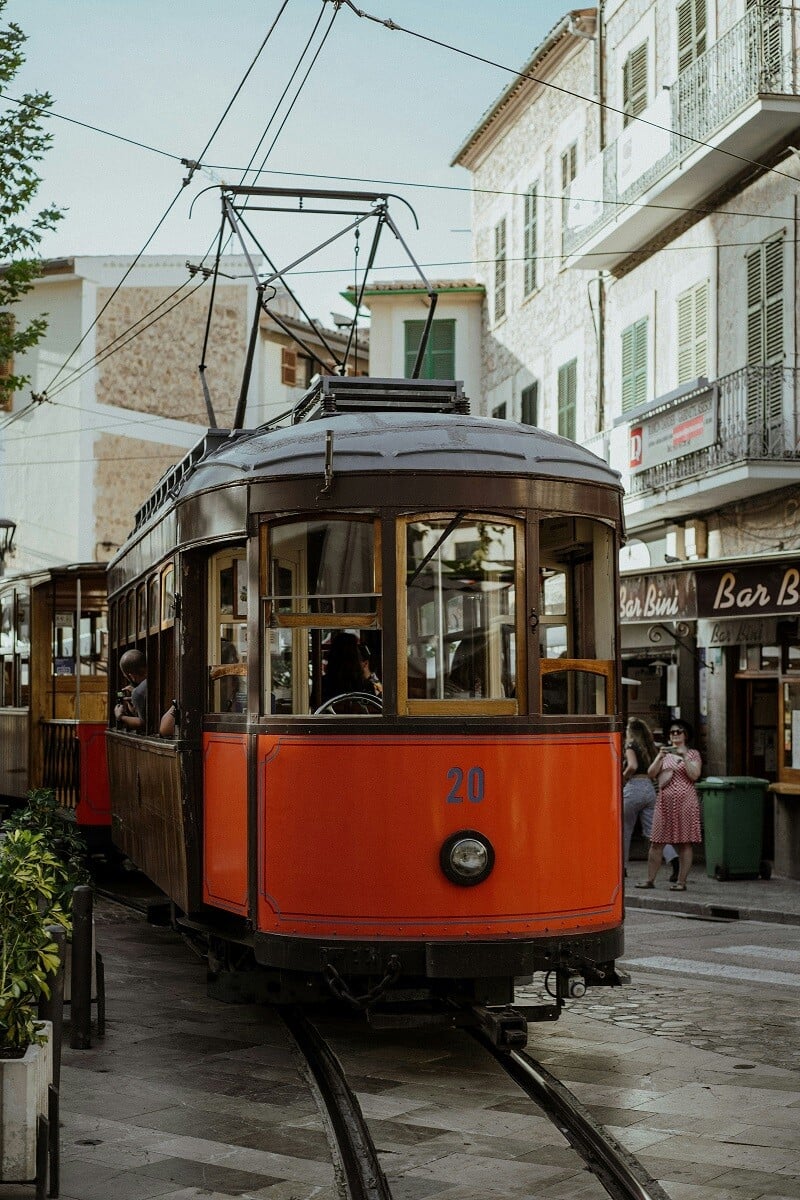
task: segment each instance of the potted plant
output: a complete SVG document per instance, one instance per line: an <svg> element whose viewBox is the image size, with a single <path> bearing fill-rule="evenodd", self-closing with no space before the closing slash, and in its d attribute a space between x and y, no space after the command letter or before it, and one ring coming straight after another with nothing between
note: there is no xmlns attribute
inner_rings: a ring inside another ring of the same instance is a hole
<svg viewBox="0 0 800 1200"><path fill-rule="evenodd" d="M37 1176L37 1137L41 1120L48 1112L48 1089L54 1075L49 1027L36 1019L39 996L49 994L48 978L59 969L58 949L48 932L48 926L68 920L56 896L64 873L56 856L48 849L44 835L28 829L18 828L7 831L0 842L0 894L4 899L0 911L0 1096L0 1180L27 1181Z"/></svg>

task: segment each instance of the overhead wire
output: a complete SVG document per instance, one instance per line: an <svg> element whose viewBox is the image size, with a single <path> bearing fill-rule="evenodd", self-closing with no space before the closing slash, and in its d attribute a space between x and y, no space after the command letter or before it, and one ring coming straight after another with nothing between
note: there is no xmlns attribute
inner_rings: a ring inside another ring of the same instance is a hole
<svg viewBox="0 0 800 1200"><path fill-rule="evenodd" d="M362 19L378 24L393 32L399 32L512 75L520 79L530 81L552 90L621 116L629 123L634 121L659 131L669 133L695 145L703 147L758 168L796 181L792 176L757 160L717 146L702 139L661 124L639 114L633 114L597 98L583 94L528 72L515 69L427 34L400 25L390 18L382 18L356 7L352 0L322 0L349 9Z"/></svg>
<svg viewBox="0 0 800 1200"><path fill-rule="evenodd" d="M176 193L145 242L109 295L89 326L59 368L51 382L51 387L56 383L67 366L96 325L142 257L185 189L191 181L197 165L208 150L232 107L276 27L290 0L283 0L279 10L260 46L197 159L188 161L189 173L183 180L180 188Z"/></svg>

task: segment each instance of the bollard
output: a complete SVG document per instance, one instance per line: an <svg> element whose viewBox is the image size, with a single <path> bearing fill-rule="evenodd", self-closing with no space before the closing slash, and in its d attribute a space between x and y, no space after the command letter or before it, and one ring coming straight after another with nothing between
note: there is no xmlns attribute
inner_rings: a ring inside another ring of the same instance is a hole
<svg viewBox="0 0 800 1200"><path fill-rule="evenodd" d="M87 1049L91 1047L91 991L92 969L92 890L89 886L77 886L73 892L73 924L71 980L71 1014L70 1047L74 1049Z"/></svg>

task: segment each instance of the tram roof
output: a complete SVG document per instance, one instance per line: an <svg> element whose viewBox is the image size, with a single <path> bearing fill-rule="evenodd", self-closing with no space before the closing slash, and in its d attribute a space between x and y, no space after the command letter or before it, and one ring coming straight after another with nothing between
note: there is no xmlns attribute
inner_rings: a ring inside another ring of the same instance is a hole
<svg viewBox="0 0 800 1200"><path fill-rule="evenodd" d="M619 487L621 476L593 453L574 442L535 427L509 421L456 414L375 412L330 414L287 428L265 428L242 434L235 433L198 460L173 494L181 498L224 484L273 478L324 475L327 455L331 455L334 473L450 473L526 475Z"/></svg>

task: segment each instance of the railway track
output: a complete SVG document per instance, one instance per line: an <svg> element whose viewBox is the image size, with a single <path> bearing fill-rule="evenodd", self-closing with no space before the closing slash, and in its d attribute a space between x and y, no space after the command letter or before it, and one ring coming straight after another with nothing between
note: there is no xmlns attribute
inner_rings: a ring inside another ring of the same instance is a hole
<svg viewBox="0 0 800 1200"><path fill-rule="evenodd" d="M468 1032L555 1125L613 1200L669 1200L669 1196L636 1158L595 1122L573 1094L543 1066L522 1050L499 1048L481 1028L468 1028ZM281 1015L297 1045L327 1115L328 1132L349 1200L392 1200L391 1186L381 1167L378 1154L356 1096L348 1083L341 1063L319 1028L297 1009L280 1009Z"/></svg>
<svg viewBox="0 0 800 1200"><path fill-rule="evenodd" d="M653 1179L638 1160L595 1122L573 1094L543 1066L522 1050L499 1049L481 1029L471 1029L470 1033L553 1122L595 1175L613 1200L669 1200L668 1195L657 1181Z"/></svg>

